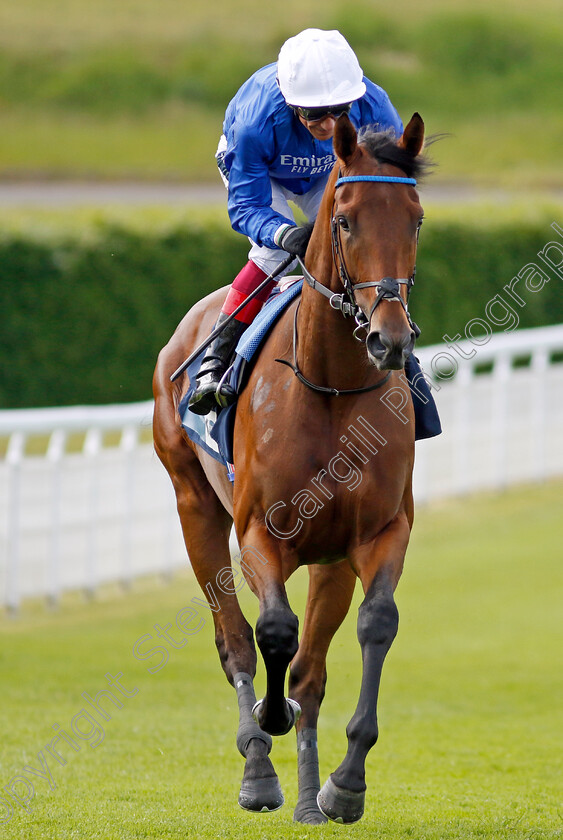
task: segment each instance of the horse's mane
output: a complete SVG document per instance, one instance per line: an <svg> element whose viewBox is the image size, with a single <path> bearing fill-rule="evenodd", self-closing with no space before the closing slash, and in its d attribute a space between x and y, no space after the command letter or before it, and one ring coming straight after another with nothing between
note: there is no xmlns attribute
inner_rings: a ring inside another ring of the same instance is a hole
<svg viewBox="0 0 563 840"><path fill-rule="evenodd" d="M396 166L406 173L406 177L422 178L434 165L423 155L414 156L401 146L397 145L397 141L394 131L390 129L386 131L376 131L373 126L367 126L361 129L358 139L362 146L367 149L371 156L381 163L385 163Z"/></svg>

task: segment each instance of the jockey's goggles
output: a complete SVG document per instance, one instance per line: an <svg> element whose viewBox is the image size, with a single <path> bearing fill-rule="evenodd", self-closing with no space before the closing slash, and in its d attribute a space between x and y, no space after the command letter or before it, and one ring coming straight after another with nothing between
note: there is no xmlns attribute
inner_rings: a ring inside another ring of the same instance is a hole
<svg viewBox="0 0 563 840"><path fill-rule="evenodd" d="M348 114L352 106L352 102L328 107L324 106L316 107L302 107L294 106L294 109L297 115L308 122L313 122L321 120L330 115L337 118L343 114Z"/></svg>

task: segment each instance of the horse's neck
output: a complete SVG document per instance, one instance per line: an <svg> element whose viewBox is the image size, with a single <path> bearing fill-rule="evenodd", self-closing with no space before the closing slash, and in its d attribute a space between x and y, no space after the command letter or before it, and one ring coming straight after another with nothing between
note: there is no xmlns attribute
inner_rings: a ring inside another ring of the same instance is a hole
<svg viewBox="0 0 563 840"><path fill-rule="evenodd" d="M297 354L297 361L302 374L317 385L342 389L361 387L373 379L373 371L367 364L365 345L357 341L353 336L355 324L352 317L344 318L342 313L332 308L327 298L304 283L297 320L298 341ZM339 295L344 290L330 260L316 261L312 268L311 272L316 279Z"/></svg>

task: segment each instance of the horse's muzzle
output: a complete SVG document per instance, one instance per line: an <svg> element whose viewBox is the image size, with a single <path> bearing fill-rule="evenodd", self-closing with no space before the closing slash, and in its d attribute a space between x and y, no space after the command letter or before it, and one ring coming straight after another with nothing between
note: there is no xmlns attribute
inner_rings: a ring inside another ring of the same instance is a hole
<svg viewBox="0 0 563 840"><path fill-rule="evenodd" d="M370 362L380 370L399 370L404 368L407 357L413 352L416 338L415 334L412 330L399 336L393 336L385 332L373 331L368 334L366 341L366 346Z"/></svg>

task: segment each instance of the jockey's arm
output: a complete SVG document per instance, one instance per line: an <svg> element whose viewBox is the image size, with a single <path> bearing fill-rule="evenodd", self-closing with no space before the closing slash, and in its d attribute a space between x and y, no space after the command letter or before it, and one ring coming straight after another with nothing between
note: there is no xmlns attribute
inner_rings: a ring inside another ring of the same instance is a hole
<svg viewBox="0 0 563 840"><path fill-rule="evenodd" d="M268 149L264 147L265 138L257 138L254 132L243 130L237 132L236 144L229 176L228 210L231 223L234 230L247 236L259 245L271 248L279 248L274 239L276 233L282 226L295 225L294 220L278 213L272 209L272 193L268 162Z"/></svg>

